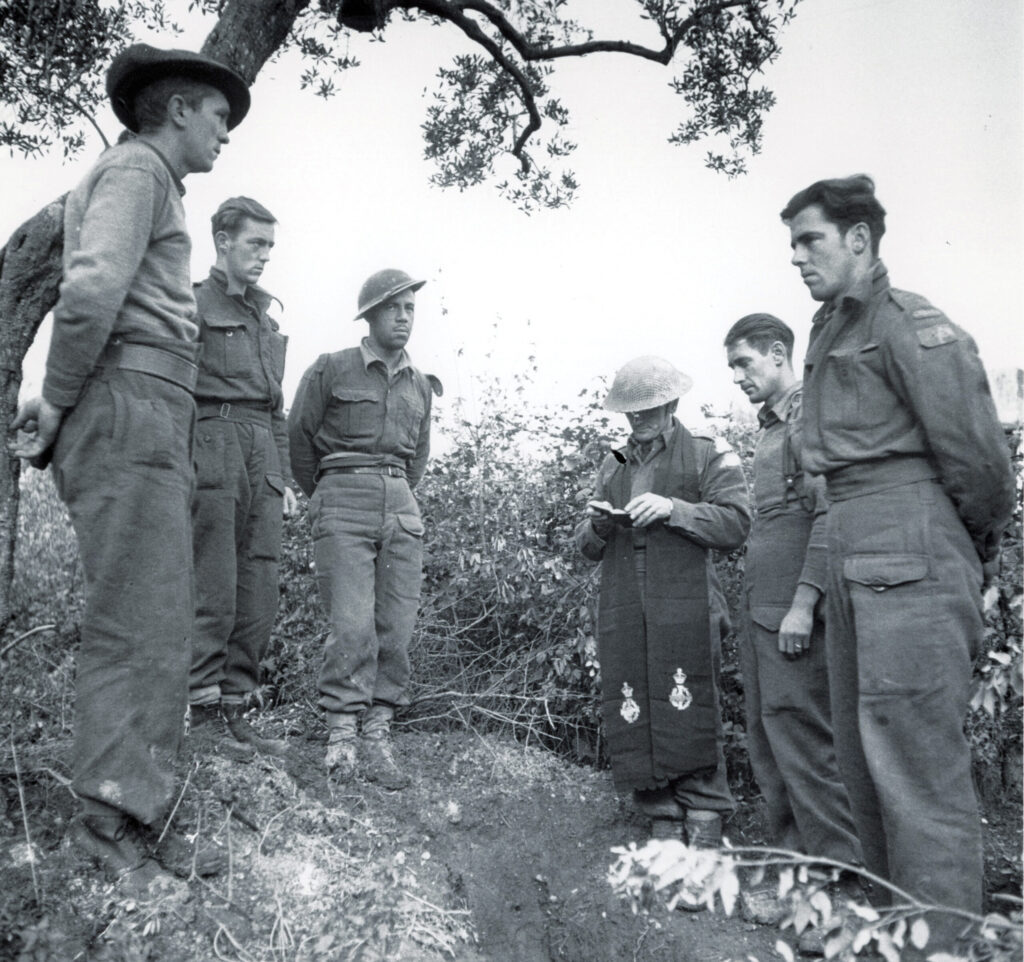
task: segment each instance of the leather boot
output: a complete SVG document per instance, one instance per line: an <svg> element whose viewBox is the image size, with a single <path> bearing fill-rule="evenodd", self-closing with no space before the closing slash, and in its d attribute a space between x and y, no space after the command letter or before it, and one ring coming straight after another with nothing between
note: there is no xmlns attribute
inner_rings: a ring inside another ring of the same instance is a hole
<svg viewBox="0 0 1024 962"><path fill-rule="evenodd" d="M686 812L685 829L688 842L691 847L706 849L720 847L722 842L722 821L721 816L717 811L691 809Z"/></svg>
<svg viewBox="0 0 1024 962"><path fill-rule="evenodd" d="M393 790L405 789L411 782L410 777L399 769L394 759L390 739L390 722L393 716L393 709L383 705L374 705L366 711L363 720L363 730L360 742L361 766L362 775L369 781L376 782L385 788Z"/></svg>
<svg viewBox="0 0 1024 962"><path fill-rule="evenodd" d="M251 744L237 740L229 730L219 702L210 704L191 705L189 709L189 732L188 743L193 753L201 755L220 754L234 761L247 762L254 758L256 750Z"/></svg>
<svg viewBox="0 0 1024 962"><path fill-rule="evenodd" d="M73 820L67 838L70 847L80 855L87 857L113 881L125 896L142 900L171 897L184 902L189 896L189 890L185 885L163 869L147 850L130 819L124 815L90 815L84 814Z"/></svg>
<svg viewBox="0 0 1024 962"><path fill-rule="evenodd" d="M285 755L288 750L287 741L280 739L272 739L261 736L245 717L245 709L241 703L233 704L222 702L222 709L226 722L227 729L237 742L249 745L258 753L266 755L279 756Z"/></svg>
<svg viewBox="0 0 1024 962"><path fill-rule="evenodd" d="M344 783L350 781L355 775L357 764L357 716L353 713L329 714L328 720L329 730L328 745L324 761L329 777L338 782Z"/></svg>

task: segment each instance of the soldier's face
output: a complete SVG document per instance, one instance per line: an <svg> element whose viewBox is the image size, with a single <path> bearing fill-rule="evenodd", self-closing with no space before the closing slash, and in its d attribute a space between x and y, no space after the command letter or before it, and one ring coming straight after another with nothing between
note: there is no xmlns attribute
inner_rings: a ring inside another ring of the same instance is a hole
<svg viewBox="0 0 1024 962"><path fill-rule="evenodd" d="M676 408L676 402L670 402L660 406L635 412L627 412L626 417L630 425L632 439L638 443L648 443L666 431L671 423L673 414Z"/></svg>
<svg viewBox="0 0 1024 962"><path fill-rule="evenodd" d="M785 357L785 349L781 342L775 342L766 353L762 353L745 339L741 339L727 348L727 362L733 373L733 380L747 396L751 404L761 404L773 397L779 390Z"/></svg>
<svg viewBox="0 0 1024 962"><path fill-rule="evenodd" d="M230 115L229 103L223 93L210 87L209 92L195 108L184 102L181 109L183 148L182 157L187 172L209 172L213 167L222 146L229 141L227 125Z"/></svg>
<svg viewBox="0 0 1024 962"><path fill-rule="evenodd" d="M386 351L398 351L404 348L410 337L413 328L415 308L415 292L409 290L396 295L374 309L366 315L369 326L370 342Z"/></svg>
<svg viewBox="0 0 1024 962"><path fill-rule="evenodd" d="M245 218L234 237L226 232L218 232L216 240L219 259L231 286L243 288L259 281L274 245L275 224Z"/></svg>
<svg viewBox="0 0 1024 962"><path fill-rule="evenodd" d="M791 263L799 269L803 281L808 288L813 299L820 302L832 301L849 290L854 279L857 257L848 243L849 231L844 235L835 223L827 219L820 205L813 204L800 211L789 223L792 253Z"/></svg>

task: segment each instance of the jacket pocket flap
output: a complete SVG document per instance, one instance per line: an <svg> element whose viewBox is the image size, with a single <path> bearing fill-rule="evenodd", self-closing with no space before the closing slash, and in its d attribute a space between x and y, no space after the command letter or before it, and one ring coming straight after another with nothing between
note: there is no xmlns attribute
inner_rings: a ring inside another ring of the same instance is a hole
<svg viewBox="0 0 1024 962"><path fill-rule="evenodd" d="M844 560L844 575L847 580L870 587L880 589L921 580L926 577L928 570L928 560L924 555L876 555L854 556Z"/></svg>
<svg viewBox="0 0 1024 962"><path fill-rule="evenodd" d="M245 328L245 322L236 315L234 316L227 314L222 315L215 311L208 311L201 314L203 323L208 327L220 329L232 329Z"/></svg>
<svg viewBox="0 0 1024 962"><path fill-rule="evenodd" d="M275 473L268 473L265 477L267 484L278 494L283 496L286 488L286 485L282 475Z"/></svg>
<svg viewBox="0 0 1024 962"><path fill-rule="evenodd" d="M422 537L425 532L425 527L421 518L415 515L407 514L398 514L396 517L399 524L406 532L417 537Z"/></svg>
<svg viewBox="0 0 1024 962"><path fill-rule="evenodd" d="M332 389L332 397L340 401L347 402L375 402L379 400L378 394L374 390L342 387L337 387Z"/></svg>
<svg viewBox="0 0 1024 962"><path fill-rule="evenodd" d="M782 621L789 609L789 605L775 604L758 604L750 606L750 617L753 622L768 631L778 632Z"/></svg>

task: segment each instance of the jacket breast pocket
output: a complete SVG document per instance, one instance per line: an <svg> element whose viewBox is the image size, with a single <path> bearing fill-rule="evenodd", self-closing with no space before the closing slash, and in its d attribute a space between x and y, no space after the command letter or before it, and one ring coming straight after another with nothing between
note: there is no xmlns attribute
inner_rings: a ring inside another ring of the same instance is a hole
<svg viewBox="0 0 1024 962"><path fill-rule="evenodd" d="M373 390L363 388L333 387L327 416L336 424L344 440L349 441L371 441L376 439L379 434L383 416L383 401Z"/></svg>
<svg viewBox="0 0 1024 962"><path fill-rule="evenodd" d="M239 377L249 374L252 370L254 362L253 346L245 325L231 325L206 321L203 336L203 350L201 362L212 374L227 377Z"/></svg>
<svg viewBox="0 0 1024 962"><path fill-rule="evenodd" d="M934 663L931 619L932 599L927 580L930 565L927 556L915 554L850 555L843 563L843 575L849 591L856 637L859 684L861 694L894 695L924 691L933 687Z"/></svg>

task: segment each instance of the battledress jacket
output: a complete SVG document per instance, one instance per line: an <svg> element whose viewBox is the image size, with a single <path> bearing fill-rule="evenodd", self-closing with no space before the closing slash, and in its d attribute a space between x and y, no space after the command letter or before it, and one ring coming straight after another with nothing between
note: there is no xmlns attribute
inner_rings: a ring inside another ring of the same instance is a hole
<svg viewBox="0 0 1024 962"><path fill-rule="evenodd" d="M269 412L272 435L279 455L281 473L286 480L290 470L287 425L283 409L282 381L284 374L287 337L280 333L280 326L267 312L275 297L256 285L249 285L244 294L228 294L226 274L214 267L208 278L194 287L200 331L199 339L203 346L195 395L201 418L210 406L227 405L227 418L233 418L229 405L238 404L243 408L242 419L245 405L264 407Z"/></svg>
<svg viewBox="0 0 1024 962"><path fill-rule="evenodd" d="M602 677L602 720L612 760L613 779L619 791L664 787L680 776L715 769L720 726L716 686L717 658L722 624L727 621L726 606L711 558L711 549L732 550L742 545L750 527L749 498L739 458L723 439L693 435L675 419L662 437L663 449L655 456L651 491L673 500L672 516L641 531L616 525L605 540L596 535L588 518L577 527L576 541L583 555L602 564L598 627L598 643ZM598 470L594 497L621 509L631 499L635 444L610 453ZM644 603L637 585L633 558L635 542L645 542L647 556Z"/></svg>
<svg viewBox="0 0 1024 962"><path fill-rule="evenodd" d="M836 303L825 304L814 317L803 378L802 458L805 471L826 475L830 499L853 487L862 494L895 484L936 478L952 501L983 563L993 559L1014 507L1015 493L1007 446L974 340L920 295L891 288L884 263L877 261L870 276Z"/></svg>

